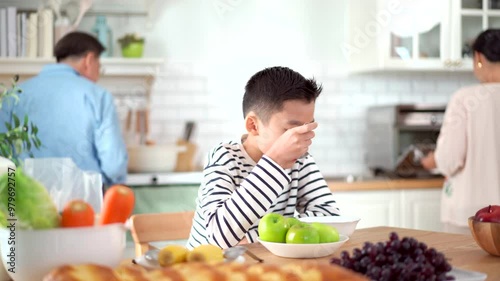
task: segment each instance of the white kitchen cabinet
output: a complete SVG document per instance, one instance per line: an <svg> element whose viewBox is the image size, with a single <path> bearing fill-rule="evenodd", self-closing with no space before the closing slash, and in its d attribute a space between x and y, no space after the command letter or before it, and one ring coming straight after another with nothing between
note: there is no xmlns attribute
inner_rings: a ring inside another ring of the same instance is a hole
<svg viewBox="0 0 500 281"><path fill-rule="evenodd" d="M341 213L347 215L360 217L361 219L357 226L359 228L364 228L378 226L399 226L401 219L399 209L399 201L400 195L398 190L382 190L380 191L344 191L334 192L335 198L339 206Z"/></svg>
<svg viewBox="0 0 500 281"><path fill-rule="evenodd" d="M341 48L348 59L351 71L355 72L379 70L438 70L442 71L459 70L472 71L472 61L469 50L472 40L482 31L488 28L500 28L500 5L498 1L484 0L441 0L437 2L441 5L439 22L427 32L403 38L391 33L390 26L401 15L399 1L389 0L376 0L372 1L350 0L348 25L349 31L345 43ZM429 12L433 11L431 5Z"/></svg>
<svg viewBox="0 0 500 281"><path fill-rule="evenodd" d="M333 193L342 214L360 217L361 219L356 228L363 228L379 226L390 226L426 230L441 231L440 214L440 200L441 188L427 188L425 189L376 190L374 191L338 191Z"/></svg>
<svg viewBox="0 0 500 281"><path fill-rule="evenodd" d="M440 207L441 189L418 189L414 190L401 190L401 226L405 228L436 231L441 231L440 214Z"/></svg>
<svg viewBox="0 0 500 281"><path fill-rule="evenodd" d="M401 13L401 8L399 1L385 0L364 1L360 0L351 0L349 10L349 31L346 45L342 46L344 53L347 57L352 71L389 70L410 70L443 69L443 62L449 54L449 41L447 37L450 31L448 12L450 8L447 0L444 6L443 13L439 23L427 33L415 35L411 37L403 38L396 36L390 32L390 26Z"/></svg>

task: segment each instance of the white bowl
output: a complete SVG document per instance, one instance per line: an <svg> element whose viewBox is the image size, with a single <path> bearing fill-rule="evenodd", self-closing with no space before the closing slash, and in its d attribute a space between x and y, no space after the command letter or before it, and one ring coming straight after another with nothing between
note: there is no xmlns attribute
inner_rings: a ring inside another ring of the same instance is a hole
<svg viewBox="0 0 500 281"><path fill-rule="evenodd" d="M16 273L8 272L13 281L25 281L42 280L53 268L66 264L93 263L116 268L123 259L126 242L126 230L123 224L118 223L101 226L66 228L59 228L43 230L22 230L16 229L14 233L7 229L0 229L0 247L2 262L7 270L13 269Z"/></svg>
<svg viewBox="0 0 500 281"><path fill-rule="evenodd" d="M277 256L288 258L316 258L328 256L332 254L340 248L345 242L349 240L349 237L345 235L340 235L340 238L338 242L327 243L313 244L292 244L271 242L263 241L258 238L258 241L268 250L273 254Z"/></svg>
<svg viewBox="0 0 500 281"><path fill-rule="evenodd" d="M318 216L316 217L307 217L299 218L300 221L308 223L317 222L332 226L336 228L339 233L350 237L355 230L358 222L360 221L360 217L338 216Z"/></svg>
<svg viewBox="0 0 500 281"><path fill-rule="evenodd" d="M131 146L127 148L128 156L128 171L137 173L142 172L170 172L174 171L178 156L178 153L186 151L186 146L180 146L173 144L171 145L147 145Z"/></svg>

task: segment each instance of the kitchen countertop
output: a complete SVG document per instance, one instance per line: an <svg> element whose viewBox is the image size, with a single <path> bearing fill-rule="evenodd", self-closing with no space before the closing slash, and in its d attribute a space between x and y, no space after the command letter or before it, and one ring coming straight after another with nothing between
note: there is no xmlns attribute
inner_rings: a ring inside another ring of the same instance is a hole
<svg viewBox="0 0 500 281"><path fill-rule="evenodd" d="M341 177L329 178L325 178L330 189L335 192L342 191L359 191L382 190L420 189L434 189L443 187L444 179L441 177L420 179L416 178L400 179L394 179L383 177L373 177L356 179L351 177L352 181L345 180L348 178ZM200 185L203 176L201 170L196 172L168 173L150 173L128 174L126 185L134 186L147 186L178 185Z"/></svg>
<svg viewBox="0 0 500 281"><path fill-rule="evenodd" d="M360 191L383 190L391 190L414 189L432 189L441 188L444 182L444 178L440 177L435 178L431 178L421 179L413 178L415 179L401 179L379 178L364 179L352 182L348 182L344 180L334 179L326 179L328 185L331 190L335 192L340 191Z"/></svg>

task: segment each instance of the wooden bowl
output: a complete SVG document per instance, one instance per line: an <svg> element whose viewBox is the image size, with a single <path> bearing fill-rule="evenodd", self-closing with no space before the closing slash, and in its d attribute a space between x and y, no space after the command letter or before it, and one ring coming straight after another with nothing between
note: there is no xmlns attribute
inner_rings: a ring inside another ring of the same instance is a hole
<svg viewBox="0 0 500 281"><path fill-rule="evenodd" d="M496 256L500 256L500 223L490 222L483 222L475 220L473 216L468 218L469 227L474 238L477 244L485 251L492 255Z"/></svg>

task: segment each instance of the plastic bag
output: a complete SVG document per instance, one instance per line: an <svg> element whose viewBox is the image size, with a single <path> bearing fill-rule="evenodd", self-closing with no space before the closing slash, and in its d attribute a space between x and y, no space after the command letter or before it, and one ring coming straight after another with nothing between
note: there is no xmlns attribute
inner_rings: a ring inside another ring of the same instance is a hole
<svg viewBox="0 0 500 281"><path fill-rule="evenodd" d="M44 185L47 189L58 210L62 211L67 202L74 199L82 199L91 205L96 213L100 213L103 200L102 179L100 173L80 170L70 158L27 158L24 162L24 172Z"/></svg>

